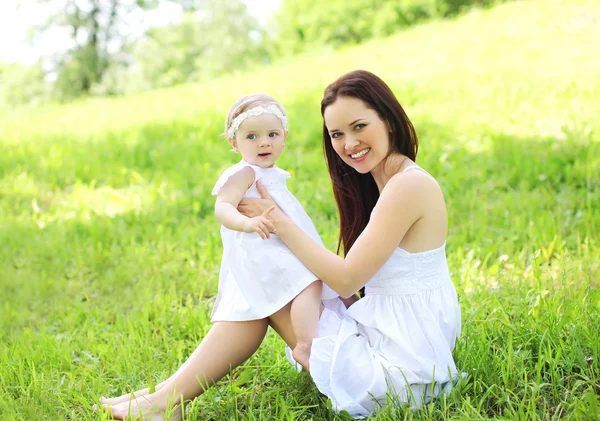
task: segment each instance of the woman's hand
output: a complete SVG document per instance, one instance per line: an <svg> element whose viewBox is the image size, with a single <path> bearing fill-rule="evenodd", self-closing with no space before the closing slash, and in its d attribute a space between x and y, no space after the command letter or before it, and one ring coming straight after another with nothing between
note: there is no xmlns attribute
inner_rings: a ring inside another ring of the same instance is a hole
<svg viewBox="0 0 600 421"><path fill-rule="evenodd" d="M249 218L252 218L263 215L269 215L269 219L272 220L279 213L283 213L279 207L275 203L264 186L258 180L256 184L258 192L261 194L261 199L255 198L242 198L237 207L238 211Z"/></svg>

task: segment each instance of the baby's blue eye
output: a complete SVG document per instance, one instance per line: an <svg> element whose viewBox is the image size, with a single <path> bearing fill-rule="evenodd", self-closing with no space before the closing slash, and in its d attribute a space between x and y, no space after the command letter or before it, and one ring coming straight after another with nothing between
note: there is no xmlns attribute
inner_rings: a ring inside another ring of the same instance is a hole
<svg viewBox="0 0 600 421"><path fill-rule="evenodd" d="M256 135L254 134L250 134L246 137L251 140L252 140L256 139Z"/></svg>
<svg viewBox="0 0 600 421"><path fill-rule="evenodd" d="M274 137L278 134L277 133L273 132L269 134L269 137L273 138Z"/></svg>

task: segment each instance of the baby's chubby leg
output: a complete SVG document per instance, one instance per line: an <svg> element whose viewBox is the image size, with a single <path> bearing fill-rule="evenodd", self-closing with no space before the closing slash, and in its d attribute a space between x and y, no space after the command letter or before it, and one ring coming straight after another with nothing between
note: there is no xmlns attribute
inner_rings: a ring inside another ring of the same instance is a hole
<svg viewBox="0 0 600 421"><path fill-rule="evenodd" d="M309 361L312 342L318 333L318 323L320 315L320 303L322 291L322 282L318 280L308 286L298 295L294 299L291 304L290 315L293 330L296 337L296 345L293 350L292 354L295 360L302 365L305 370L309 371Z"/></svg>

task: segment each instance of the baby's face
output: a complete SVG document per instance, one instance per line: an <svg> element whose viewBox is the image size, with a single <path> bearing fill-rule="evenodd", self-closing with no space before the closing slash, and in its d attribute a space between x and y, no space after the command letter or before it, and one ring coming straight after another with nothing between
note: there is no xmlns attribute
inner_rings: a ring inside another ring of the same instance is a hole
<svg viewBox="0 0 600 421"><path fill-rule="evenodd" d="M287 136L287 131L283 129L281 120L275 115L266 113L261 115L248 117L240 125L234 139L229 139L233 146L237 148L246 162L264 168L269 168L273 166L283 150Z"/></svg>

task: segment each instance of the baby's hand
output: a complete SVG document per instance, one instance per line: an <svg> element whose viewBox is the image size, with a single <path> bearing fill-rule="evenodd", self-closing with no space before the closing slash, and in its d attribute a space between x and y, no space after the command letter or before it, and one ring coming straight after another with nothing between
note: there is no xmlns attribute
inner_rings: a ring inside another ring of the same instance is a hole
<svg viewBox="0 0 600 421"><path fill-rule="evenodd" d="M259 234L263 240L266 239L270 239L270 232L274 232L275 228L271 221L263 214L252 218L248 218L244 223L243 228L243 232L249 233L253 233L255 232Z"/></svg>

